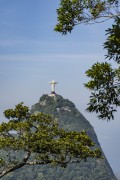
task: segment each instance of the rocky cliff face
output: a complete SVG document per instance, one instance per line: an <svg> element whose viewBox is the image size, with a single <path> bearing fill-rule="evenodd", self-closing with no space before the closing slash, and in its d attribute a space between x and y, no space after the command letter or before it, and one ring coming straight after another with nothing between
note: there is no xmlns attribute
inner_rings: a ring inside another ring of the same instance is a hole
<svg viewBox="0 0 120 180"><path fill-rule="evenodd" d="M84 116L77 110L74 104L70 101L58 95L51 97L47 95L43 95L40 99L39 102L32 106L31 112L34 113L42 112L53 115L54 117L58 119L60 127L62 127L67 130L70 131L77 131L86 130L88 134L100 149L101 148L94 130L90 123L86 120ZM56 179L63 180L67 180L65 179L72 180L115 180L116 178L108 162L104 155L104 159L100 160L90 159L86 162L82 162L79 164L70 164L66 169L56 168L51 169L47 168L44 169L42 174L43 178L47 178L48 174L50 180ZM46 175L45 175L44 171L45 169L47 175Z"/></svg>
<svg viewBox="0 0 120 180"><path fill-rule="evenodd" d="M59 167L53 166L53 167L46 165L30 166L26 166L12 173L10 173L5 177L1 179L6 180L37 180L116 180L116 178L108 162L103 153L104 159L99 160L93 159L89 159L86 162L82 161L78 164L69 164L66 169ZM53 116L58 119L59 125L61 127L62 127L68 131L77 131L86 130L88 134L91 138L96 144L97 147L101 148L94 130L90 123L86 120L84 116L77 110L74 104L70 101L58 95L52 96L47 95L43 95L40 99L39 102L32 106L31 113L34 113L43 112L47 114L51 114Z"/></svg>

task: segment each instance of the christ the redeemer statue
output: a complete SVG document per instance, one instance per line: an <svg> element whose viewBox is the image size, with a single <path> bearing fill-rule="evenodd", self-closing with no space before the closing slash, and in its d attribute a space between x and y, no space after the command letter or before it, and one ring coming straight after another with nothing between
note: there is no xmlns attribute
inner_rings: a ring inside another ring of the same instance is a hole
<svg viewBox="0 0 120 180"><path fill-rule="evenodd" d="M52 89L51 94L55 94L55 85L58 83L53 80L50 82L51 86Z"/></svg>

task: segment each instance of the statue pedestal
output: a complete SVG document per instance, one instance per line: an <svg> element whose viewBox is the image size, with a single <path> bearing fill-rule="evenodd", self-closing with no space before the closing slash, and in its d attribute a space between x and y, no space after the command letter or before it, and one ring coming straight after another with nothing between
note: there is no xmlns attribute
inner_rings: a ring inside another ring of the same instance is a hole
<svg viewBox="0 0 120 180"><path fill-rule="evenodd" d="M57 96L56 95L56 93L54 92L55 93L51 92L52 93L48 95L51 97Z"/></svg>

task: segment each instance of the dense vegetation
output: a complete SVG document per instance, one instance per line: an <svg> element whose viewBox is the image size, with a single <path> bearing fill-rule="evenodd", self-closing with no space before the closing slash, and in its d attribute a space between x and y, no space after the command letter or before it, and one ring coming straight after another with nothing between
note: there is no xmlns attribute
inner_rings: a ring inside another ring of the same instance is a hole
<svg viewBox="0 0 120 180"><path fill-rule="evenodd" d="M94 158L90 159L88 159L85 163L83 159L80 163L74 164L76 163L70 163L66 168L54 166L52 167L49 165L41 165L27 166L23 167L19 170L17 170L13 173L10 173L2 178L4 180L19 180L23 179L30 180L34 179L39 180L37 179L44 180L54 180L52 179L59 180L67 180L65 179L72 180L97 180L95 179L102 180L116 180L111 168L108 163L104 155L104 153L102 153L104 158L98 160ZM95 133L93 128L90 124L76 108L74 104L68 100L62 98L61 96L57 95L55 97L51 97L47 95L43 95L40 99L39 102L32 106L31 112L36 114L39 112L45 112L45 113L53 115L53 117L58 119L59 125L59 127L61 127L69 131L78 131L86 130L87 133L90 137L95 143L95 147L101 149L100 145L98 141Z"/></svg>
<svg viewBox="0 0 120 180"><path fill-rule="evenodd" d="M114 113L120 105L120 49L120 0L60 0L60 4L58 10L57 8L58 22L54 30L63 34L71 33L73 29L76 25L80 25L81 23L86 24L105 22L106 20L113 19L114 23L113 22L112 27L107 29L106 32L107 38L104 44L104 49L106 49L107 53L105 56L106 59L116 61L116 68L112 68L112 64L106 63L108 62L102 63L96 63L85 73L91 80L84 85L91 91L90 102L89 100L87 111L90 112L95 112L98 114L98 118L103 119L108 119L106 120L114 119Z"/></svg>
<svg viewBox="0 0 120 180"><path fill-rule="evenodd" d="M55 31L59 32L63 34L67 34L67 33L72 31L75 26L81 24L81 23L86 24L90 24L104 22L110 19L115 19L116 17L120 17L120 1L118 0L60 0L60 4L57 10L57 18L58 22L56 26L55 27Z"/></svg>
<svg viewBox="0 0 120 180"><path fill-rule="evenodd" d="M16 105L15 109L9 109L4 112L5 116L10 120L5 123L3 122L0 126L0 150L2 153L0 156L0 178L11 172L24 166L39 165L45 165L49 164L51 165L60 166L64 168L70 163L78 163L82 160L87 160L87 158L96 158L98 159L102 157L101 152L98 148L94 148L94 144L90 138L87 135L85 131L78 132L74 131L66 131L58 126L57 121L52 117L43 113L31 114L28 107L24 106L21 102L21 104Z"/></svg>

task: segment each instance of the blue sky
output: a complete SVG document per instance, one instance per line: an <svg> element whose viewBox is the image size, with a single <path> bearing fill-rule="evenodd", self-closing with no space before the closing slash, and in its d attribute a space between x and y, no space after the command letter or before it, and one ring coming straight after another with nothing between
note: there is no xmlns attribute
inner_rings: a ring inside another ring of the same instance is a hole
<svg viewBox="0 0 120 180"><path fill-rule="evenodd" d="M120 161L119 157L120 147L120 143L119 139L120 135L120 119L119 121L120 113L116 113L114 121L106 122L107 121L98 120L96 114L89 114L85 112L90 93L87 89L85 89L83 84L88 81L87 77L85 75L85 71L89 68L96 62L100 62L104 61L105 50L103 50L103 43L105 40L105 29L111 26L111 21L101 24L76 26L72 33L65 36L62 35L53 31L55 25L57 21L56 12L56 8L58 7L59 1L47 0L22 0L18 1L14 0L0 0L0 82L1 86L0 90L0 94L1 106L0 104L1 121L5 120L3 116L3 111L8 108L12 108L16 103L23 102L30 107L39 100L40 96L50 93L50 87L49 82L53 79L59 82L56 87L56 92L64 97L69 99L74 102L77 107L81 112L90 122L93 126L96 132L98 139L111 166L115 172L120 171Z"/></svg>

